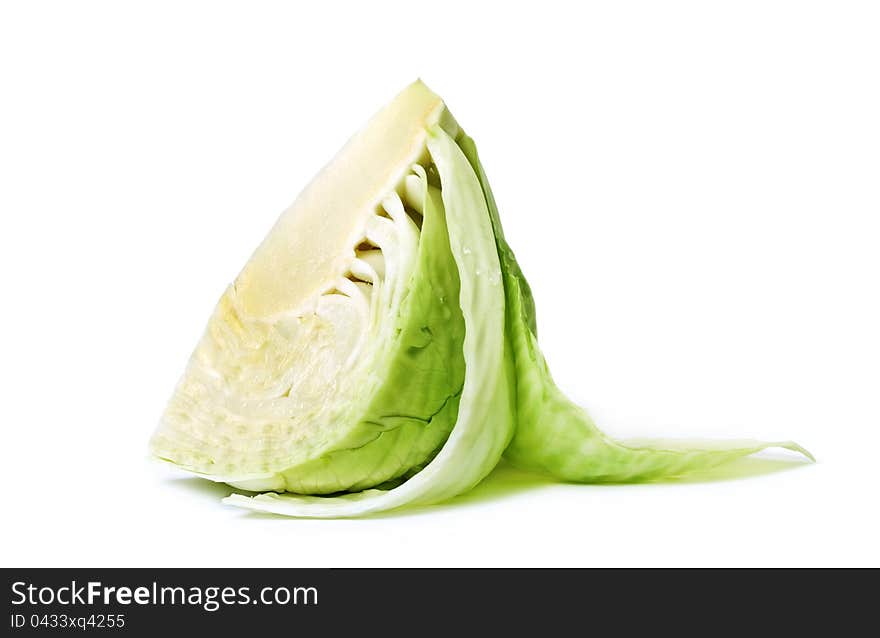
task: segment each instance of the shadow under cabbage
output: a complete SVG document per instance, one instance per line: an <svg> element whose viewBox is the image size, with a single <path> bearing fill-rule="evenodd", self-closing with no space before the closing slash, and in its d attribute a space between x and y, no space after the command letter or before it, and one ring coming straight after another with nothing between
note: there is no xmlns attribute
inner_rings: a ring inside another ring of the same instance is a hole
<svg viewBox="0 0 880 638"><path fill-rule="evenodd" d="M614 482L583 484L561 482L551 477L519 469L503 460L482 482L468 492L443 503L406 508L359 517L358 520L417 516L506 498L530 491L550 488L555 485L614 486L620 487L628 485L683 485L748 479L791 470L812 464L810 462L783 455L758 455L741 458L711 469L682 476L649 481ZM252 496L257 493L234 488L223 483L217 483L198 477L190 476L166 480L178 488L219 500L233 493ZM298 521L304 520L268 513L251 511L243 513L250 518L259 518Z"/></svg>
<svg viewBox="0 0 880 638"><path fill-rule="evenodd" d="M551 477L518 469L507 462L503 461L478 485L472 490L445 503L419 508L423 510L429 510L494 500L517 494L526 491L558 485L603 486L654 485L674 485L708 483L748 479L791 470L814 463L787 455L759 454L748 457L744 457L713 468L680 476L646 481L641 481L580 483L560 481Z"/></svg>

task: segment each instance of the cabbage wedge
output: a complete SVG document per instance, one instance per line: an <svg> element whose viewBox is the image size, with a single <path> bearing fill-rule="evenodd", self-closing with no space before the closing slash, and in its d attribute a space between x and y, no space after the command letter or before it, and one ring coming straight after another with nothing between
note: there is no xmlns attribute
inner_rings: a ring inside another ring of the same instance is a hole
<svg viewBox="0 0 880 638"><path fill-rule="evenodd" d="M375 116L314 179L281 217L218 303L150 443L153 456L208 479L260 494L230 496L225 502L254 510L300 517L350 517L447 499L474 487L505 456L515 465L577 482L645 481L684 475L776 445L810 455L794 442L615 441L604 435L581 408L571 403L555 386L538 346L534 303L528 285L503 234L496 204L472 140L465 135L440 98L420 82L415 82Z"/></svg>

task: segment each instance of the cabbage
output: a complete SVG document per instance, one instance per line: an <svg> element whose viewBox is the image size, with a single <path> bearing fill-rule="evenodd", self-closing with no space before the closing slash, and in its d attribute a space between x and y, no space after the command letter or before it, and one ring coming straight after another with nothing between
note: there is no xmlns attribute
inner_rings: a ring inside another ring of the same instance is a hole
<svg viewBox="0 0 880 638"><path fill-rule="evenodd" d="M375 116L316 177L281 217L218 303L150 443L153 456L205 478L259 494L229 496L227 503L260 511L303 517L348 517L445 500L475 486L505 456L512 464L570 481L607 482L655 480L700 471L775 445L811 455L793 442L614 441L602 433L583 410L568 400L555 385L537 343L535 307L530 289L503 234L496 204L472 140L466 136L439 97L417 81Z"/></svg>

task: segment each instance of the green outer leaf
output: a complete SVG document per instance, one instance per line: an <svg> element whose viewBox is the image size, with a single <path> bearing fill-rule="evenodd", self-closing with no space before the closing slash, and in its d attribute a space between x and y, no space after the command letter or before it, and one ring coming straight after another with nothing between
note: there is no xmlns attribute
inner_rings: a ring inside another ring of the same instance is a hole
<svg viewBox="0 0 880 638"><path fill-rule="evenodd" d="M497 207L472 139L462 133L457 141L480 181L488 207L498 247L507 301L507 333L514 353L516 374L516 431L504 457L522 468L540 471L568 481L585 482L617 482L655 480L708 469L729 461L771 447L787 448L813 458L805 449L790 441L772 443L756 441L707 442L664 440L649 442L616 442L600 431L585 410L571 402L556 386L538 346L535 325L535 308L530 289L512 251L504 238Z"/></svg>
<svg viewBox="0 0 880 638"><path fill-rule="evenodd" d="M324 494L345 491L360 491L400 477L413 475L429 462L448 437L456 421L460 394L464 383L465 365L462 351L465 332L464 318L457 302L460 290L458 271L450 249L445 217L441 210L436 214L426 215L423 221L415 267L393 329L396 334L388 345L392 357L383 367L387 374L360 421L334 450L282 472L287 491L302 494Z"/></svg>
<svg viewBox="0 0 880 638"><path fill-rule="evenodd" d="M495 467L513 431L512 359L505 333L505 301L499 259L488 209L479 181L461 150L443 129L433 126L428 139L428 149L439 173L442 186L442 202L435 189L426 191L425 216L446 214L451 249L460 275L460 305L466 328L463 346L465 377L455 427L436 457L422 471L392 490L371 490L332 497L296 496L285 494L262 494L254 497L230 496L224 502L251 509L293 516L319 518L348 517L383 511L410 504L438 502L470 489Z"/></svg>

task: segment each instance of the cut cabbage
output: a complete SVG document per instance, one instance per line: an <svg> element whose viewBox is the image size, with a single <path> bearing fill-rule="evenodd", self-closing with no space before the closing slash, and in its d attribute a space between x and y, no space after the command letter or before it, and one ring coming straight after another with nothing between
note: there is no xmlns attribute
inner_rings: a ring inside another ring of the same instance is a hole
<svg viewBox="0 0 880 638"><path fill-rule="evenodd" d="M555 386L537 344L535 310L530 289L503 235L497 208L472 140L464 134L439 97L417 81L375 116L318 175L280 219L221 298L150 443L153 456L208 479L260 494L250 497L234 494L225 502L256 510L301 517L348 517L448 499L473 487L493 469L503 454L516 465L572 481L594 482L655 480L701 470L775 445L810 454L792 442L768 443L753 441L723 443L614 441L600 431L581 408L571 403Z"/></svg>

